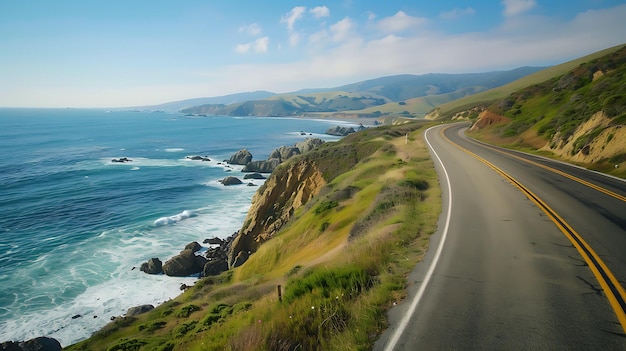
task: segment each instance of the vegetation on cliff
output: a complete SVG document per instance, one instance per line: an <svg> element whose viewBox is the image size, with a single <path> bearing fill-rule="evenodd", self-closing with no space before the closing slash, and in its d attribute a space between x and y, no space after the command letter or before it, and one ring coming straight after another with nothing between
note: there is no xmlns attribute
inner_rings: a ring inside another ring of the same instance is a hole
<svg viewBox="0 0 626 351"><path fill-rule="evenodd" d="M295 196L277 196L271 206L259 199L257 208L273 209L274 216L262 216L264 231L257 232L263 243L243 264L216 277L204 278L177 298L139 316L118 318L89 339L67 348L73 350L313 350L369 349L386 324L385 311L405 295L406 275L421 258L427 247L429 235L434 232L441 205L437 176L421 136L424 123L413 123L375 128L354 134L335 143L327 143L315 151L292 158L279 167L259 193L271 192L270 187L280 189L285 184L310 184L294 190Z"/></svg>
<svg viewBox="0 0 626 351"><path fill-rule="evenodd" d="M481 133L474 134L487 140L512 147L540 150L547 154L619 176L626 177L626 46L601 57L585 62L564 74L517 91L489 105L484 112L479 115L473 130L484 129Z"/></svg>

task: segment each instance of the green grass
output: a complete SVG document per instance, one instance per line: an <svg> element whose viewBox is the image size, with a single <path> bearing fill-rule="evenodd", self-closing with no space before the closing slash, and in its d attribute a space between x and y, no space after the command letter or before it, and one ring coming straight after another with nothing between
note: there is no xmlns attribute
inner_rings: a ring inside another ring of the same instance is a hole
<svg viewBox="0 0 626 351"><path fill-rule="evenodd" d="M422 257L427 247L429 235L434 232L441 205L437 177L421 136L423 124L413 124L382 128L346 138L335 145L329 145L307 158L316 162L324 169L328 184L319 195L298 210L298 214L271 239L266 242L241 266L218 277L204 278L177 298L133 319L116 321L92 338L66 348L70 350L286 350L290 349L323 350L370 349L377 336L386 326L385 310L405 296L405 276ZM405 133L410 133L410 143L405 145ZM278 297L278 284L282 290L282 303ZM322 164L334 159L333 165Z"/></svg>

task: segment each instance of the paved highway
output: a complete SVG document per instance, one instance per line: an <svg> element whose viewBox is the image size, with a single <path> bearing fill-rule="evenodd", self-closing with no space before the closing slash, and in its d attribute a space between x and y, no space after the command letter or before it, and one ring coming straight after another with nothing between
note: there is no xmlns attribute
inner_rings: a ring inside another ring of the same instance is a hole
<svg viewBox="0 0 626 351"><path fill-rule="evenodd" d="M375 350L561 350L626 350L626 294L623 287L626 283L626 182L558 162L488 146L468 139L463 132L467 124L433 127L425 133L438 172L442 189L443 207L438 231L432 236L428 253L409 277L409 297L390 312L390 326L375 345Z"/></svg>

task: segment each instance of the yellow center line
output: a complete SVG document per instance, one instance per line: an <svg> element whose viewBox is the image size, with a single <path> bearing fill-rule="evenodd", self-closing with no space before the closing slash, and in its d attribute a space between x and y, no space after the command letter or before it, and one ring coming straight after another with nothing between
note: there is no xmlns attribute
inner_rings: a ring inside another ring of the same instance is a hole
<svg viewBox="0 0 626 351"><path fill-rule="evenodd" d="M525 158L489 145L481 142L481 143L475 141L471 139L467 140L478 145L483 145L490 148L495 151L500 153L514 158L536 166L547 170L565 177L594 189L608 195L620 200L626 203L626 197L587 181L562 171Z"/></svg>
<svg viewBox="0 0 626 351"><path fill-rule="evenodd" d="M536 195L514 178L490 162L474 153L453 142L443 134L444 130L450 127L442 128L440 132L443 138L462 151L484 163L517 187L547 215L555 224L559 229L572 243L583 258L601 286L625 333L626 333L626 292L623 287L606 265L600 258L586 241L561 217L555 211Z"/></svg>

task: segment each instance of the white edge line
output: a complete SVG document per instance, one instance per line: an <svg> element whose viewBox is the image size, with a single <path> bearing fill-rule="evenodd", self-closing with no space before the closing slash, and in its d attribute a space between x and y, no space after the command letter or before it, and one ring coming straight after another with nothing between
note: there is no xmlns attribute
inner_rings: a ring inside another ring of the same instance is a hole
<svg viewBox="0 0 626 351"><path fill-rule="evenodd" d="M441 159L432 146L427 137L427 134L430 130L440 126L435 126L426 130L424 134L424 138L430 149L435 156L441 166L446 179L448 194L448 212L447 210L445 225L443 229L442 236L430 266L422 283L416 295L414 296L408 309L403 316L399 324L389 341L388 341L384 350L389 351L393 350L407 326L410 319L413 315L429 283L441 255L448 232L451 216L452 201L450 180L446 169Z"/></svg>

